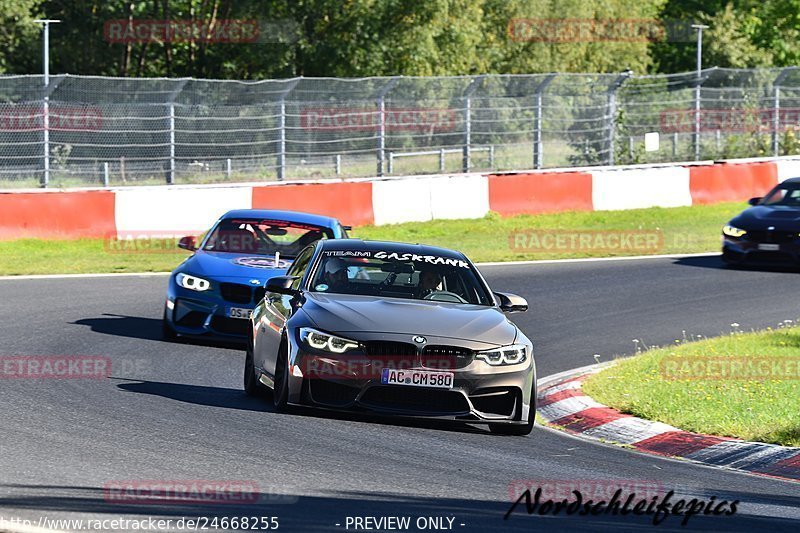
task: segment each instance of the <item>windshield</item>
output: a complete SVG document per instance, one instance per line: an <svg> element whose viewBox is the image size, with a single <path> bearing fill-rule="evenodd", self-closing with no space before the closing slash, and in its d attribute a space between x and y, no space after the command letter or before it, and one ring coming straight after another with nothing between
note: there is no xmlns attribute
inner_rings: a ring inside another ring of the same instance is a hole
<svg viewBox="0 0 800 533"><path fill-rule="evenodd" d="M282 256L289 258L295 257L307 246L320 239L332 238L331 229L318 226L280 220L246 219L237 218L222 220L215 228L206 241L203 249L208 251L253 254L258 255L273 255L277 252Z"/></svg>
<svg viewBox="0 0 800 533"><path fill-rule="evenodd" d="M469 304L493 305L493 300L469 262L456 258L381 251L324 251L311 285L311 290L316 292L375 296Z"/></svg>
<svg viewBox="0 0 800 533"><path fill-rule="evenodd" d="M760 205L782 205L800 207L800 184L783 184L772 190L762 201Z"/></svg>

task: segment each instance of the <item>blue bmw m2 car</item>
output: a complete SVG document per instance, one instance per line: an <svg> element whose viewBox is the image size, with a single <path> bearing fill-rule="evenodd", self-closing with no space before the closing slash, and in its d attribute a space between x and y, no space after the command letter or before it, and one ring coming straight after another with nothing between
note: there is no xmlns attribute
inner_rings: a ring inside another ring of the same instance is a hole
<svg viewBox="0 0 800 533"><path fill-rule="evenodd" d="M266 283L270 278L284 274L300 251L310 244L322 239L346 238L349 228L334 218L290 211L246 209L229 211L218 220L198 245L194 237L183 237L177 246L195 253L177 267L170 276L163 318L163 333L165 340L182 336L233 341L246 341L251 311L264 296Z"/></svg>

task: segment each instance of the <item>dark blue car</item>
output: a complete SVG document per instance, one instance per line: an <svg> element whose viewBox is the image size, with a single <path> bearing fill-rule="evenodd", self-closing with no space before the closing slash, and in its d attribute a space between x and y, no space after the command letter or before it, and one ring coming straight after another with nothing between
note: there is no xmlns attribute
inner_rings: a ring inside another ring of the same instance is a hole
<svg viewBox="0 0 800 533"><path fill-rule="evenodd" d="M166 339L174 339L177 335L237 341L246 341L251 310L264 297L266 281L275 276L283 275L301 250L318 240L346 238L349 228L334 218L290 211L244 209L230 211L221 217L197 246L194 236L181 238L179 247L195 252L177 267L170 276L163 318L163 334Z"/></svg>
<svg viewBox="0 0 800 533"><path fill-rule="evenodd" d="M750 207L731 220L722 230L723 241L722 258L727 264L780 264L800 267L800 178L792 178L784 181L776 186L764 197L753 198L749 200Z"/></svg>

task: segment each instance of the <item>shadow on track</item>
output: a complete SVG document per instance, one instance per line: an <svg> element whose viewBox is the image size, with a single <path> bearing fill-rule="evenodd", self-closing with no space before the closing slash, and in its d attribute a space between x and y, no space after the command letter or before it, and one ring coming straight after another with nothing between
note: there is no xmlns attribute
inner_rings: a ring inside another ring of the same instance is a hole
<svg viewBox="0 0 800 533"><path fill-rule="evenodd" d="M272 480L273 487L258 485L260 492L245 503L226 502L218 505L191 502L169 503L142 502L128 503L121 494L98 487L1 485L0 511L6 518L24 511L27 515L66 518L65 513L73 513L72 518L87 518L92 515L99 519L123 517L130 519L172 519L206 517L278 517L281 531L343 531L348 517L410 517L411 527L407 530L420 530L416 527L418 518L443 517L445 526L452 517L452 530L465 532L482 531L526 532L559 530L584 532L595 531L621 532L653 530L652 516L619 515L601 514L592 516L527 514L524 505L518 506L506 521L503 517L511 507L510 498L501 490L496 499L487 501L470 498L454 487L446 490L447 496L438 498L396 494L377 494L366 492L338 491L322 496L303 496L279 493L280 480ZM703 530L749 532L762 530L791 531L797 526L795 520L749 515L740 510L735 516L693 516L686 527L681 527L681 517L669 516L655 530L672 532ZM758 494L730 494L720 490L716 501L742 499L742 503L793 506L797 500L786 496L766 496ZM165 480L174 478L165 472Z"/></svg>
<svg viewBox="0 0 800 533"><path fill-rule="evenodd" d="M172 342L240 350L244 350L244 342L240 343L233 341L223 341L208 339L197 339L186 337L180 337L174 341L165 340L162 335L162 319L147 318L108 313L104 313L101 317L79 319L71 323L76 325L87 326L94 332L110 335L146 340L152 340L166 342Z"/></svg>
<svg viewBox="0 0 800 533"><path fill-rule="evenodd" d="M266 402L246 396L242 390L226 388L147 381L125 382L117 385L119 389L130 392L156 396L181 402L212 407L240 410L263 412L272 410L272 406Z"/></svg>
<svg viewBox="0 0 800 533"><path fill-rule="evenodd" d="M126 382L116 385L119 389L129 392L156 396L181 402L219 408L272 413L277 414L270 398L261 399L248 397L243 390L217 387L146 381L131 381L118 378L110 378ZM343 412L305 407L290 407L287 415L322 419L347 421L383 425L432 429L450 432L488 434L488 430L461 422L434 419L381 416L359 412Z"/></svg>
<svg viewBox="0 0 800 533"><path fill-rule="evenodd" d="M756 271L787 273L798 273L799 269L790 265L772 264L729 265L722 260L721 255L703 256L687 257L676 259L673 264L678 265L732 271L749 271L758 272Z"/></svg>

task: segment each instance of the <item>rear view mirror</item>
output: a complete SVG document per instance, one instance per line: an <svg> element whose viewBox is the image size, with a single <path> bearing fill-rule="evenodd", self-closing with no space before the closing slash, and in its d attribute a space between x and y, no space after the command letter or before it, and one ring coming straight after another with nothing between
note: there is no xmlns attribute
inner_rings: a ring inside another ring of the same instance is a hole
<svg viewBox="0 0 800 533"><path fill-rule="evenodd" d="M293 295L299 292L291 287L294 281L298 279L297 276L276 276L268 280L265 287L267 292Z"/></svg>
<svg viewBox="0 0 800 533"><path fill-rule="evenodd" d="M178 242L178 247L189 251L193 251L197 250L196 241L194 236L186 236L181 238Z"/></svg>
<svg viewBox="0 0 800 533"><path fill-rule="evenodd" d="M399 263L387 262L382 264L380 268L382 272L389 272L398 274L403 273L407 274L411 274L414 272L414 268L412 264L408 263Z"/></svg>
<svg viewBox="0 0 800 533"><path fill-rule="evenodd" d="M763 198L761 197L760 197L749 198L748 203L749 205L754 206L760 203Z"/></svg>
<svg viewBox="0 0 800 533"><path fill-rule="evenodd" d="M504 312L510 313L517 312L524 312L528 310L528 303L523 297L510 293L494 292L495 295L498 301L500 309Z"/></svg>

